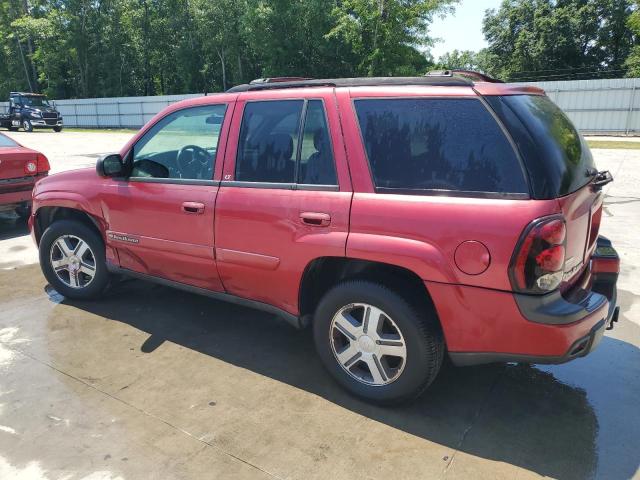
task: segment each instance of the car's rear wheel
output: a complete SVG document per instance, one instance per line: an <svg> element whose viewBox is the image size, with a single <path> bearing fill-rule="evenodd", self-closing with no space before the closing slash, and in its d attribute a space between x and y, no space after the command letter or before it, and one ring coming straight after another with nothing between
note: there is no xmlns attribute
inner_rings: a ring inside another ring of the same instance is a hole
<svg viewBox="0 0 640 480"><path fill-rule="evenodd" d="M32 132L33 130L33 126L29 119L24 119L22 123L23 130L26 132Z"/></svg>
<svg viewBox="0 0 640 480"><path fill-rule="evenodd" d="M434 313L428 308L419 307L415 300L406 298L382 285L367 281L349 281L335 287L327 293L321 301L314 317L314 337L317 350L325 366L341 385L354 394L365 399L379 403L394 403L413 399L422 393L434 380L441 366L444 354L444 343L441 331Z"/></svg>
<svg viewBox="0 0 640 480"><path fill-rule="evenodd" d="M61 220L54 223L46 229L41 239L39 249L40 262L43 273L53 288L64 296L75 299L87 299L99 296L104 291L108 284L109 276L106 265L104 243L100 237L94 230L79 222L68 220Z"/></svg>

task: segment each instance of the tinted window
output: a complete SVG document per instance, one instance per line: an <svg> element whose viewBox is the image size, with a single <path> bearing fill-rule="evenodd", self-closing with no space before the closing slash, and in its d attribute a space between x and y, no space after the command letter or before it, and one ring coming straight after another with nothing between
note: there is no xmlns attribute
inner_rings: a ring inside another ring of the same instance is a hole
<svg viewBox="0 0 640 480"><path fill-rule="evenodd" d="M287 183L295 183L295 169L298 135L302 110L304 102L300 100L250 102L245 105L239 141L235 177L236 181Z"/></svg>
<svg viewBox="0 0 640 480"><path fill-rule="evenodd" d="M0 134L0 147L14 147L18 146L17 143L8 137L4 135Z"/></svg>
<svg viewBox="0 0 640 480"><path fill-rule="evenodd" d="M543 162L546 166L541 174L545 176L544 183L553 186L550 196L562 196L572 192L586 185L591 179L587 174L588 170L595 167L590 151L583 138L577 131L567 116L547 96L522 95L506 96L502 99L516 114L524 124L539 148L536 156L528 162Z"/></svg>
<svg viewBox="0 0 640 480"><path fill-rule="evenodd" d="M318 185L336 185L337 183L331 143L323 102L319 100L309 100L307 107L301 149L300 163L298 175L298 183Z"/></svg>
<svg viewBox="0 0 640 480"><path fill-rule="evenodd" d="M225 105L210 105L185 109L174 112L165 117L153 126L134 146L133 155L132 177L146 177L180 179L199 179L212 180L214 161L216 154L220 130L226 107Z"/></svg>
<svg viewBox="0 0 640 480"><path fill-rule="evenodd" d="M493 117L478 99L373 99L356 101L355 106L370 166L377 187L403 189L449 190L474 192L527 193L527 186L518 160L510 144Z"/></svg>

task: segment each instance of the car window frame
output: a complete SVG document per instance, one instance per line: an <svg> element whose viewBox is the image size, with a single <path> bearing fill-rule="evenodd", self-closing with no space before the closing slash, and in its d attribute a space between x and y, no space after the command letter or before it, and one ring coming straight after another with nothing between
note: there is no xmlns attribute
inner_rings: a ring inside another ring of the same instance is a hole
<svg viewBox="0 0 640 480"><path fill-rule="evenodd" d="M221 186L233 187L290 190L317 191L340 191L334 144L331 133L331 129L327 111L327 106L324 98L312 96L306 97L269 98L261 99L251 99L243 102L242 111L238 113L241 117L239 126L238 139L235 152L235 157L233 160L233 180L222 180ZM290 183L251 181L241 181L235 180L237 169L240 146L242 126L245 120L245 112L248 105L254 103L282 102L291 101L303 101L302 108L298 125L295 166L294 171L294 182ZM297 183L298 176L303 136L307 118L307 112L308 102L313 100L319 100L322 104L324 118L331 148L332 160L336 181L336 185L322 185Z"/></svg>
<svg viewBox="0 0 640 480"><path fill-rule="evenodd" d="M373 191L377 194L393 194L423 196L452 197L492 199L527 200L532 199L531 183L521 154L515 142L507 128L482 96L456 95L419 95L401 96L393 95L391 96L352 96L350 100L353 116L364 156L365 163L368 170ZM355 103L360 100L459 100L478 101L495 121L514 154L526 186L526 192L491 192L436 189L420 189L385 187L380 187L376 185L375 177L372 169L360 123Z"/></svg>
<svg viewBox="0 0 640 480"><path fill-rule="evenodd" d="M128 182L141 183L151 183L172 184L189 185L220 186L220 180L215 180L217 162L224 162L224 154L221 150L221 146L224 134L224 129L228 128L230 117L233 112L233 108L230 108L230 102L225 102L190 105L170 111L155 121L146 128L144 132L130 147L126 155L123 159L123 163L125 164L126 176L119 178ZM216 151L212 166L212 179L206 179L159 178L151 177L133 177L130 175L133 167L133 156L135 148L150 132L152 128L172 114L196 108L209 107L224 106L223 118L220 126L220 130L216 147Z"/></svg>

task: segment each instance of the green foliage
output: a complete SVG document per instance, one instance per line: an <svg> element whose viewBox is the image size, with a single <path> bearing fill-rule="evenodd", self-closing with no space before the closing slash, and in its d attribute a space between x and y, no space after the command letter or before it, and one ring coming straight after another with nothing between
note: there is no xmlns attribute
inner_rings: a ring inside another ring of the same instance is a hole
<svg viewBox="0 0 640 480"><path fill-rule="evenodd" d="M1 0L0 5L0 100L11 90L42 91L56 98L168 94L205 91L219 91L254 78L274 76L301 76L324 77L364 75L411 75L427 71L429 63L422 47L429 45L428 27L434 16L445 14L458 0Z"/></svg>
<svg viewBox="0 0 640 480"><path fill-rule="evenodd" d="M628 70L627 72L627 76L632 77L640 77L640 46L635 45L632 49L630 54L625 63ZM640 0L635 0L634 5L635 9L627 19L627 26L632 31L636 38L640 38Z"/></svg>
<svg viewBox="0 0 640 480"><path fill-rule="evenodd" d="M633 9L630 0L504 0L498 10L488 10L485 16L483 30L489 46L486 52L490 73L507 80L560 80L564 79L610 77L623 76L625 69L625 62L636 40L633 33L626 23Z"/></svg>

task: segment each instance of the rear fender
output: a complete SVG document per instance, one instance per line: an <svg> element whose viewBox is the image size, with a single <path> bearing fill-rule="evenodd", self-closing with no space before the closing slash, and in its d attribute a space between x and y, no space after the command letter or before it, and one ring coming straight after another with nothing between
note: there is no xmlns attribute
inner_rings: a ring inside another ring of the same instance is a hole
<svg viewBox="0 0 640 480"><path fill-rule="evenodd" d="M457 283L458 281L445 256L435 245L426 242L408 238L362 233L350 233L348 239L346 257L384 263L399 266L413 272L424 280L447 283Z"/></svg>

